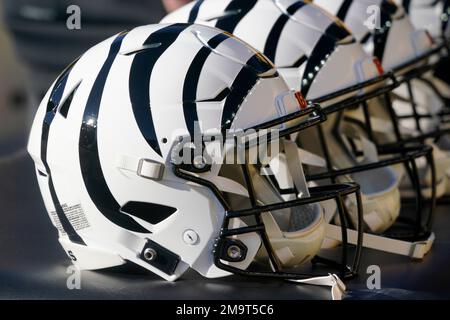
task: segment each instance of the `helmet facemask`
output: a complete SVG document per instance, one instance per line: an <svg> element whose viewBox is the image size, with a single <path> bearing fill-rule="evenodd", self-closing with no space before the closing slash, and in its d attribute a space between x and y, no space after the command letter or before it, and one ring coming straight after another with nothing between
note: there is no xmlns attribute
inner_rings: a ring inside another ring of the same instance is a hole
<svg viewBox="0 0 450 320"><path fill-rule="evenodd" d="M361 189L364 209L364 231L398 239L418 241L428 238L431 234L431 219L435 201L436 191L435 183L436 175L431 149L416 142L402 143L395 134L386 135L384 131L379 131L371 114L384 115L384 119L393 129L397 126L392 108L390 93L399 85L392 74L378 74L375 62L366 57L366 61L355 62L356 67L361 67L354 72L367 76L359 83L322 96L312 86L310 90L312 101L321 104L328 118L328 122L307 130L296 138L299 147L320 156L324 159L324 163L308 166L307 178L318 183L355 181L361 185ZM342 59L335 59L333 52L322 69L323 74L317 74L317 81L333 73L333 62L343 64ZM399 187L403 185L405 180L411 187L411 195L416 201L400 201ZM282 75L295 75L286 81L289 83L300 82L301 71L293 72L289 68L279 70ZM345 204L351 216L354 211L356 201L350 197ZM345 53L345 47L354 44L340 44L341 48L336 48L337 55ZM404 215L414 211L414 219L407 218L408 223L404 224ZM424 171L417 167L420 162L424 163ZM425 193L421 190L426 182L428 187ZM339 224L339 218L335 217L334 222ZM391 249L375 247L382 250ZM317 86L324 86L317 82Z"/></svg>
<svg viewBox="0 0 450 320"><path fill-rule="evenodd" d="M325 236L327 208L332 208L333 214L337 211L344 222L341 228L343 239L347 239L347 225L351 224L352 229L360 230L359 225L354 225L347 216L344 205L345 199L351 195L358 200L359 217L362 218L359 187L351 183L347 183L311 188L305 178L295 143L290 140L290 135L302 132L306 128L316 125L325 119L319 108L312 106L293 114L287 115L243 131L253 130L258 136L257 140L249 136L231 136L232 141L244 141L245 150L237 147L239 143L224 148L227 159L236 157L238 164L232 164L227 160L220 164L213 163L204 173L194 173L190 165L182 164L174 166L174 172L178 177L191 181L209 188L221 203L225 211L225 216L222 229L217 239L214 251L215 266L227 271L240 274L259 276L271 276L292 279L304 279L317 275L317 269L311 270L312 266L318 263L324 266L322 275L338 271L344 277L354 276L358 268L362 239L359 232L356 249L343 241L342 248L320 251ZM285 154L293 153L289 174L296 183L288 198L280 192L273 172L279 169L277 163L280 150ZM257 235L260 240L260 247L251 251L246 244L246 237ZM255 148L260 150L266 148L270 149L270 155L261 159ZM211 178L212 171L219 173L217 178ZM202 145L203 151L208 150L208 145ZM270 129L279 128L276 135ZM274 141L280 147L274 148L272 144ZM340 254L338 261L334 260ZM271 143L270 147L265 143ZM311 260L313 264L307 264Z"/></svg>
<svg viewBox="0 0 450 320"><path fill-rule="evenodd" d="M442 59L448 59L448 47L445 42L433 40L427 31L414 28L404 9L391 1L379 0L354 0L340 17L348 24L358 41L364 46L365 50L377 58L380 67L390 73L394 78L395 84L390 93L388 101L380 99L373 104L383 104L382 110L369 109L373 124L372 128L379 137L377 143L383 143L383 139L393 143L430 143L434 148L436 169L438 184L438 197L446 192L447 177L444 172L450 165L444 158L439 156L440 151L437 146L442 147L448 135L448 112L445 107L448 103L449 88L432 74L438 67ZM379 25L375 28L370 28L365 19L366 10L369 5L378 5ZM430 187L431 173L427 166L419 166L421 171L421 183L425 190L424 194L427 198L431 197L432 191ZM340 10L339 6L334 6L325 1L315 1L335 15ZM403 184L402 191L405 196L411 197L415 188L410 182ZM360 112L359 119L364 118ZM397 45L402 41L402 46Z"/></svg>

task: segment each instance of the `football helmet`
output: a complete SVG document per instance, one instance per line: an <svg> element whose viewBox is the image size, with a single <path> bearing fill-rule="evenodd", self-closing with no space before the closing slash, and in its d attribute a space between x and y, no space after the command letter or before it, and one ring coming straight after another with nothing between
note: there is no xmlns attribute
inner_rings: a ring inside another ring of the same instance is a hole
<svg viewBox="0 0 450 320"><path fill-rule="evenodd" d="M326 272L311 280L321 266L339 267L342 276L351 276L356 272L361 251L362 221L359 186L350 182L324 186L309 187L306 183L298 152L287 137L324 121L326 117L318 106L307 106L301 95L290 90L273 65L265 56L240 40L216 28L187 24L163 24L139 27L119 34L90 49L62 73L45 96L37 112L30 136L28 149L35 163L37 178L48 213L59 233L59 242L77 266L89 270L105 268L131 262L173 282L190 267L207 278L227 276L233 273L254 276L270 276L302 282L330 285L338 292L340 281ZM347 225L359 230L356 248L344 241L342 248L320 250L326 232L325 215L332 211L342 217L341 238L347 239ZM290 176L295 182L296 196L286 201L267 177L267 172L277 170L274 162L280 148L293 160L288 165ZM347 222L344 206L347 197L356 198L360 219ZM311 275L311 260L316 267Z"/></svg>
<svg viewBox="0 0 450 320"><path fill-rule="evenodd" d="M450 12L450 1L446 0L395 0L396 4L401 5L404 7L416 29L420 29L424 28L428 30L433 37L437 39L445 37L446 38L450 38L450 26L449 22Z"/></svg>
<svg viewBox="0 0 450 320"><path fill-rule="evenodd" d="M301 91L308 100L319 101L328 117L328 122L307 130L297 137L297 142L303 155L303 164L310 164L307 179L320 184L324 181L355 181L361 185L363 201L365 229L372 234L364 235L364 243L367 247L421 258L429 249L434 237L431 231L431 218L434 205L434 165L430 170L430 186L431 204L428 208L424 203L418 181L419 173L416 169L415 160L424 158L429 164L433 161L430 148L422 146L407 147L388 152L388 158L378 160L378 151L363 132L345 124L342 120L349 111L365 103L368 99L393 89L387 76L380 74L380 64L366 53L339 19L333 17L315 5L293 0L227 1L206 0L192 3L168 15L162 22L194 22L221 28L250 43L274 61L280 73L292 89ZM417 219L406 227L402 225L402 232L393 231L394 222L399 222L400 204L399 184L403 177L390 166L399 164L406 166L410 178L414 182L418 204L416 208ZM275 181L282 193L292 193L293 182L275 174ZM352 202L348 201L345 205L351 216L355 217ZM338 233L329 232L327 236L339 241ZM337 226L329 225L330 231ZM389 235L388 239L378 234ZM263 26L257 23L264 20ZM355 150L357 145L362 148Z"/></svg>
<svg viewBox="0 0 450 320"><path fill-rule="evenodd" d="M417 29L426 28L433 37L436 43L443 43L448 46L448 42L450 38L450 26L449 22L450 8L450 1L446 0L436 1L406 1L396 0L396 3L403 4L405 9L414 25ZM441 59L441 60L434 71L434 77L429 79L428 79L434 87L436 94L441 96L441 100L445 102L446 107L450 106L450 78L448 74L448 70L450 67L450 60L448 56ZM440 145L446 150L450 149L449 144L445 145L441 138Z"/></svg>
<svg viewBox="0 0 450 320"><path fill-rule="evenodd" d="M376 105L391 104L394 113L388 114L376 107L372 107L370 111L372 125L370 129L378 145L391 145L402 144L414 141L425 141L433 146L438 180L437 193L439 197L449 193L447 172L450 167L450 162L446 151L441 149L447 139L449 129L445 122L448 117L448 112L445 107L447 100L439 89L438 80L431 72L439 66L439 61L448 55L445 43L436 44L426 30L416 30L402 7L397 6L392 0L367 0L335 1L315 0L314 2L343 19L367 51L379 59L385 71L391 72L395 75L398 86L390 95L385 97L385 101L375 100ZM352 116L352 122L362 124L363 113L355 112ZM368 10L372 5L376 10L371 13L380 19L371 21ZM403 189L405 195L410 196L410 186L404 184ZM427 171L427 166L419 164L420 171ZM369 22L380 22L372 26ZM425 194L429 194L429 190L425 188Z"/></svg>

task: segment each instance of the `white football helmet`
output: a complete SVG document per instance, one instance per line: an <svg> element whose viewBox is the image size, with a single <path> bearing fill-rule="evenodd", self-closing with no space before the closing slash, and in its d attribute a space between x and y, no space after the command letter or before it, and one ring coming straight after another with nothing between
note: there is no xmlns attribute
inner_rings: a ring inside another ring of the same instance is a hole
<svg viewBox="0 0 450 320"><path fill-rule="evenodd" d="M448 48L450 37L450 26L449 22L450 10L450 0L439 0L435 1L423 0L418 1L414 0L396 0L396 4L403 5L416 29L427 29L434 39L435 43L444 43ZM450 104L450 77L448 73L450 66L450 59L447 54L439 62L434 70L434 77L426 79L430 87L439 98L444 103L447 108L442 111L443 115L447 115ZM445 150L450 150L450 140L447 134L444 139L442 138L438 141L438 145ZM448 123L448 116L445 121Z"/></svg>
<svg viewBox="0 0 450 320"><path fill-rule="evenodd" d="M450 38L450 26L449 22L450 12L450 0L395 0L396 3L404 7L416 29L420 29L424 28L428 30L435 39L443 37Z"/></svg>
<svg viewBox="0 0 450 320"><path fill-rule="evenodd" d="M162 22L193 22L221 28L250 43L274 61L280 73L293 90L300 90L308 100L319 101L329 120L321 126L309 129L297 137L297 142L301 148L303 164L310 164L308 179L320 183L328 178L334 181L357 181L362 187L365 229L376 234L384 233L396 239L390 239L370 234L365 235L365 245L372 248L421 258L430 248L433 237L430 224L433 206L426 213L421 200L416 208L418 215L424 217L417 222L421 227L418 233L415 224L405 233L392 232L394 223L399 222L400 206L400 196L398 187L403 177L389 166L401 163L407 167L413 180L420 174L415 169L414 159L423 158L431 159L431 150L422 146L407 150L399 147L394 153L403 153L399 156L391 155L389 159L379 160L377 150L362 130L355 130L342 121L348 112L375 96L380 95L392 89L386 76L381 76L379 63L364 51L341 21L314 5L302 1L288 0L231 1L205 0L189 4L164 18ZM279 175L275 175L280 188L286 193L293 183ZM352 217L354 212L352 201L347 201L347 209ZM415 183L417 199L423 198L419 186ZM432 203L434 200L434 184L431 178L430 185ZM326 159L314 156L318 153ZM361 149L354 152L357 145ZM257 21L264 21L263 26ZM398 241L405 238L409 241Z"/></svg>
<svg viewBox="0 0 450 320"><path fill-rule="evenodd" d="M346 221L343 205L346 197L359 197L359 187L351 182L311 188L307 186L297 150L285 135L298 133L325 120L325 116L317 106L307 106L301 94L291 91L272 64L265 56L240 40L216 28L186 24L163 24L139 27L112 37L89 50L62 73L45 96L37 112L27 148L35 163L38 182L49 214L59 233L59 241L74 263L83 269L100 269L131 262L149 270L170 281L179 278L189 267L208 278L227 276L233 273L257 276L271 276L303 282L310 276L306 262L328 262L327 254L337 254L334 249L319 252L326 233L325 213L332 209ZM274 142L278 141L285 153L293 160L288 165L290 177L294 180L298 195L286 202L265 173L275 170L276 150ZM354 255L353 265L339 264L343 275L348 276L356 272L361 250L361 231L356 251L344 242L343 251ZM328 284L338 289L336 277L323 274L309 283ZM271 153L253 162L248 160L256 147L261 150L270 146ZM217 144L226 134L231 135L231 142L218 149ZM245 157L236 162L227 162L242 151ZM346 237L346 228L343 222L341 237ZM357 224L361 225L362 213L357 209L360 214ZM261 142L266 136L269 146Z"/></svg>
<svg viewBox="0 0 450 320"><path fill-rule="evenodd" d="M433 76L432 71L438 66L439 62L447 53L444 43L436 44L426 30L416 30L402 7L397 6L392 0L362 0L338 1L314 0L314 2L343 19L367 51L379 59L382 63L383 69L394 73L399 86L390 97L390 101L384 101L385 105L392 103L395 113L391 115L385 114L378 108L371 108L372 123L378 124L373 127L379 143L390 143L394 141L405 143L413 141L426 142L433 146L438 184L437 189L438 198L449 193L448 173L450 162L446 150L440 150L443 143L435 144L437 139L444 141L447 140L449 129L445 122L448 114L444 107L447 102L446 96L450 96L446 85ZM411 186L404 184L403 188L404 194L411 197ZM418 163L423 177L428 169L424 164ZM373 9L374 20L370 19L368 11L372 5ZM426 194L430 194L430 189L426 188L426 184L422 182L422 187ZM354 119L362 119L362 114L354 113Z"/></svg>

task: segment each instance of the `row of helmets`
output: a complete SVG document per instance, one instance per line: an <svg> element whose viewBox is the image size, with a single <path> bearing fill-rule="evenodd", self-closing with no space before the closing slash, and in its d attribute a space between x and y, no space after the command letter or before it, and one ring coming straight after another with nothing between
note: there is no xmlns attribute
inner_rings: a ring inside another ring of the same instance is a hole
<svg viewBox="0 0 450 320"><path fill-rule="evenodd" d="M450 83L437 72L446 64L448 46L445 36L448 2L430 3L432 10L409 1L407 9L388 0L299 1L295 0L196 0L165 17L160 24L142 26L116 35L91 48L62 72L45 96L37 112L27 148L35 163L37 179L50 217L59 232L59 242L77 266L88 271L129 263L140 265L167 280L177 280L189 267L209 279L233 274L276 277L297 282L332 286L333 297L338 298L344 287L338 277L349 278L357 273L363 247L421 259L431 249L434 238L432 223L436 201L450 195L450 147L446 124L450 93ZM432 33L414 27L406 10L421 18L422 11L428 15L430 24L440 26Z"/></svg>

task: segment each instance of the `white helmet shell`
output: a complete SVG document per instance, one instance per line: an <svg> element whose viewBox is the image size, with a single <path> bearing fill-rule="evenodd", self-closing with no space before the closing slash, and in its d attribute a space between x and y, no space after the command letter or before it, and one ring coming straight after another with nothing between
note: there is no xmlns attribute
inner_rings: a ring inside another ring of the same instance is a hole
<svg viewBox="0 0 450 320"><path fill-rule="evenodd" d="M54 225L58 229L60 242L73 262L83 269L100 269L131 262L141 266L171 281L177 279L190 267L206 277L227 276L229 272L217 267L214 258L215 243L223 229L225 209L212 190L181 178L172 171L173 149L181 137L195 135L196 129L201 132L246 129L298 112L303 107L269 61L260 53L242 41L216 28L185 24L163 24L139 27L106 40L89 50L63 72L49 90L38 109L30 135L28 149L35 163L37 178L46 207ZM293 232L279 229L269 213L265 214L265 224L284 255L285 266L310 260L320 248L324 235L323 213L314 209L309 214L311 218ZM226 262L227 265L244 271L254 259L261 246L261 238L257 232L234 235L234 240L246 247L240 260ZM219 177L220 165L214 165L205 178L220 190L245 196L246 189L232 180ZM242 228L246 226L242 219L234 218L229 228ZM273 196L269 190L256 186L267 197ZM296 246L289 249L291 241Z"/></svg>

